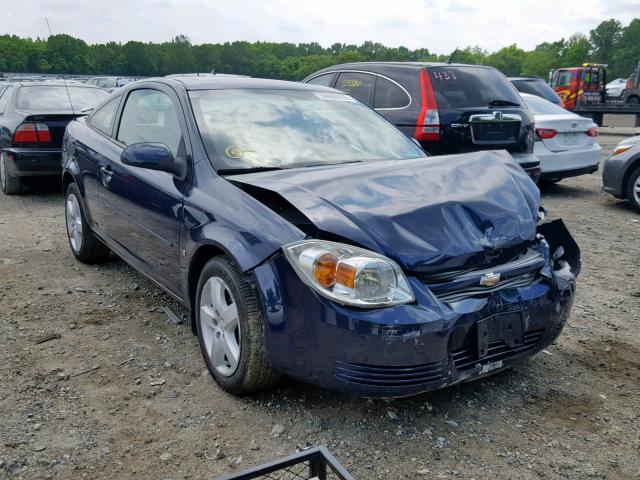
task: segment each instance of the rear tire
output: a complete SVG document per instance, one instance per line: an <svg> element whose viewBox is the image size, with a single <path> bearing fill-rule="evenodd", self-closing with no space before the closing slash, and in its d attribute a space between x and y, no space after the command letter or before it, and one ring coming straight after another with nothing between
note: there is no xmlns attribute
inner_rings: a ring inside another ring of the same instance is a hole
<svg viewBox="0 0 640 480"><path fill-rule="evenodd" d="M631 175L627 184L627 197L632 206L636 209L636 211L640 212L640 168L637 168Z"/></svg>
<svg viewBox="0 0 640 480"><path fill-rule="evenodd" d="M111 250L99 240L92 232L87 221L78 187L75 183L71 183L67 188L65 196L65 215L68 239L71 250L75 257L82 263L91 264L104 263L108 258Z"/></svg>
<svg viewBox="0 0 640 480"><path fill-rule="evenodd" d="M281 375L270 366L266 357L265 334L265 323L255 290L250 284L246 275L242 273L232 260L225 256L217 256L208 261L202 270L198 284L195 301L197 334L202 354L208 369L215 381L226 391L235 395L245 395L265 389L273 385L280 379Z"/></svg>
<svg viewBox="0 0 640 480"><path fill-rule="evenodd" d="M636 105L640 103L640 97L633 95L634 96L630 96L627 100L627 104L630 105Z"/></svg>
<svg viewBox="0 0 640 480"><path fill-rule="evenodd" d="M5 154L0 152L0 182L3 192L7 195L13 195L21 193L22 189L22 178L13 176L8 173L7 166L5 162Z"/></svg>

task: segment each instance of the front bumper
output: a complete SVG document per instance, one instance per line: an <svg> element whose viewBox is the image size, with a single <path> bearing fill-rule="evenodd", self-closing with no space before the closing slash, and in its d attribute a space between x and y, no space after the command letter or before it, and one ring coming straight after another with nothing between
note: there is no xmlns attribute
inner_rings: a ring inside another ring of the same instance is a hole
<svg viewBox="0 0 640 480"><path fill-rule="evenodd" d="M14 177L33 176L57 176L62 172L61 159L61 149L36 149L10 148L2 150L5 156L5 162L9 174Z"/></svg>
<svg viewBox="0 0 640 480"><path fill-rule="evenodd" d="M507 288L449 303L439 300L418 277L408 277L417 300L413 304L370 310L364 310L340 306L318 295L301 282L284 257L280 256L272 262L257 267L254 271L263 301L266 320L266 339L269 362L278 370L297 379L352 395L374 397L392 397L412 395L478 377L510 366L540 351L557 337L568 319L575 292L575 277L570 273L554 272L523 287ZM521 335L516 343L511 339L490 338L485 351L480 351L479 332L495 319L514 315L521 319ZM556 244L550 242L552 252Z"/></svg>

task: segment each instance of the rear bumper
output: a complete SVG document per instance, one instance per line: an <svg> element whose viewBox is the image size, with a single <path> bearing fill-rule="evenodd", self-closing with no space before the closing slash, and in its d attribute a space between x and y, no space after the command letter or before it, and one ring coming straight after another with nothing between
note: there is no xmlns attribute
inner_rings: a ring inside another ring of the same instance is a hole
<svg viewBox="0 0 640 480"><path fill-rule="evenodd" d="M596 142L590 147L580 150L571 150L555 152L550 151L547 147L539 142L536 142L535 153L540 161L542 180L556 180L598 172L601 148Z"/></svg>
<svg viewBox="0 0 640 480"><path fill-rule="evenodd" d="M9 174L16 177L31 176L57 176L62 172L61 159L61 149L33 149L11 148L2 150L5 156L5 163Z"/></svg>
<svg viewBox="0 0 640 480"><path fill-rule="evenodd" d="M598 164L591 166L587 167L570 169L566 170L562 170L550 172L542 172L540 176L540 181L551 180L557 180L589 174L597 172L599 168Z"/></svg>

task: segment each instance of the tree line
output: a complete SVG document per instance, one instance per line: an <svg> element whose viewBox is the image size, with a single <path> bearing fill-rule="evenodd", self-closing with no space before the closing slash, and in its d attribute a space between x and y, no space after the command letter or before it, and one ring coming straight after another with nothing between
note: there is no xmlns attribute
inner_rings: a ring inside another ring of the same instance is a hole
<svg viewBox="0 0 640 480"><path fill-rule="evenodd" d="M317 43L234 42L193 45L186 36L178 36L165 43L145 43L137 41L92 44L65 34L33 39L7 35L0 36L0 72L146 76L161 76L173 73L206 72L230 73L279 79L298 80L317 70L334 64L359 61L447 61L451 55L432 54L427 48L411 50L404 47L387 47L381 44L368 41L360 45L336 43L326 49ZM578 33L568 38L539 44L532 50L526 51L513 44L492 53L478 46L462 48L456 52L454 62L494 66L508 75L537 75L547 79L549 71L559 67L578 66L584 62L609 63L609 79L629 76L640 59L640 19L635 19L625 27L618 20L611 19L602 22L587 34Z"/></svg>

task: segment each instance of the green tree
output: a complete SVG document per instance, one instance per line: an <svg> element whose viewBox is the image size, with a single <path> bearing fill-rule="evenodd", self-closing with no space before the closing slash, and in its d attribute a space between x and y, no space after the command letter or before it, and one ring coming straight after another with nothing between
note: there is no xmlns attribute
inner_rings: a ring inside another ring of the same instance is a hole
<svg viewBox="0 0 640 480"><path fill-rule="evenodd" d="M593 58L596 62L603 63L609 63L613 60L613 55L619 42L623 30L620 22L614 19L610 19L602 22L594 29L590 31L590 42L593 47Z"/></svg>
<svg viewBox="0 0 640 480"><path fill-rule="evenodd" d="M640 19L635 19L625 28L624 28L614 54L613 55L613 63L614 69L613 74L627 78L637 67L640 60ZM609 78L615 78L613 75Z"/></svg>

